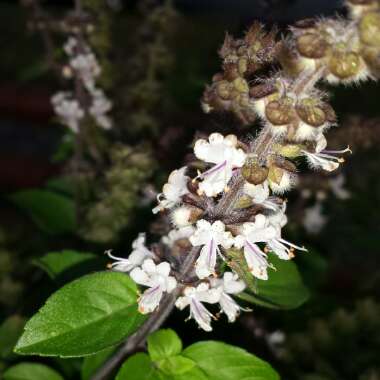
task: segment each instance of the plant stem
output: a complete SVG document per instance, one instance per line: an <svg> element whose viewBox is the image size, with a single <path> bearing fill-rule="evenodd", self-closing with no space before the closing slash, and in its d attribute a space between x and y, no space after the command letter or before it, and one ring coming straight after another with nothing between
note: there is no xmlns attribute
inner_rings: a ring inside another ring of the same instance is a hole
<svg viewBox="0 0 380 380"><path fill-rule="evenodd" d="M121 345L121 346L114 356L111 357L96 373L90 380L104 380L119 366L126 357L145 344L146 339L150 333L160 328L161 326L166 320L174 308L177 297L180 295L184 287L182 283L193 269L193 266L197 258L200 248L194 247L189 253L182 265L179 271L182 275L178 279L179 284L173 292L164 296L161 302L158 310L153 313L136 333L129 337L125 343Z"/></svg>
<svg viewBox="0 0 380 380"><path fill-rule="evenodd" d="M49 27L45 26L45 27L39 29L42 39L46 52L46 57L48 66L50 66L60 77L61 71L61 66L56 62L55 55L55 50L54 41L50 31ZM35 21L42 20L47 23L49 22L49 18L41 7L39 0L33 0L30 2L31 16L33 20L33 17Z"/></svg>

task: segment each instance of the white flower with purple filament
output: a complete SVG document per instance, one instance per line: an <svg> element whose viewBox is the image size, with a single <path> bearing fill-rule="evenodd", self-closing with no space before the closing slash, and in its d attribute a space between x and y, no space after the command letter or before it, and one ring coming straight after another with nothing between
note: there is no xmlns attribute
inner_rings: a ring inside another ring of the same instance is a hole
<svg viewBox="0 0 380 380"><path fill-rule="evenodd" d="M230 248L233 243L233 238L231 233L225 230L225 225L220 221L216 221L212 224L205 220L201 219L196 223L196 230L189 240L193 246L202 246L200 253L195 265L195 269L197 276L201 279L205 278L211 275L215 274L215 268L218 256L223 257L220 250L219 245L226 249Z"/></svg>
<svg viewBox="0 0 380 380"><path fill-rule="evenodd" d="M130 255L126 258L117 257L112 255L110 250L106 252L109 257L115 261L114 263L110 264L110 268L117 271L124 272L129 272L134 268L141 265L146 258L154 258L155 256L153 252L152 252L146 247L145 242L146 238L145 233L140 233L137 238L133 241L132 246L132 251Z"/></svg>
<svg viewBox="0 0 380 380"><path fill-rule="evenodd" d="M271 268L274 269L272 265L267 261L267 256L257 244L257 243L261 242L263 243L268 241L276 236L276 231L274 227L267 225L267 220L265 216L261 214L255 215L255 222L248 222L243 224L241 228L241 233L235 237L234 246L240 249L243 248L244 256L249 270L253 276L264 281L268 279L267 268Z"/></svg>
<svg viewBox="0 0 380 380"><path fill-rule="evenodd" d="M162 262L156 266L152 259L148 259L143 262L141 269L140 267L134 268L130 273L130 277L138 284L148 287L144 292L139 299L139 311L143 314L152 313L158 306L162 297L165 292L170 293L176 288L177 284L176 278L170 275L171 268L169 262Z"/></svg>
<svg viewBox="0 0 380 380"><path fill-rule="evenodd" d="M302 153L306 156L306 158L309 164L312 168L321 168L329 172L336 170L340 164L344 162L344 158L338 157L334 155L348 153L352 152L348 146L346 149L340 150L326 150L327 142L326 138L322 135L320 135L317 141L317 144L315 150L315 154L302 149Z"/></svg>
<svg viewBox="0 0 380 380"><path fill-rule="evenodd" d="M266 208L274 211L278 211L279 205L274 201L274 197L270 196L269 186L267 181L265 181L261 184L256 185L246 182L244 185L244 190L243 188L245 194L252 198L252 200L255 204L259 204Z"/></svg>
<svg viewBox="0 0 380 380"><path fill-rule="evenodd" d="M221 290L220 298L219 302L222 312L226 314L229 322L234 322L242 309L239 305L230 295L235 295L241 293L246 287L244 281L240 280L236 273L229 272L225 272L223 278L224 279L212 279L210 280L212 288L220 288Z"/></svg>
<svg viewBox="0 0 380 380"><path fill-rule="evenodd" d="M197 140L194 147L194 153L197 158L206 162L216 164L208 170L200 174L197 178L203 179L199 184L199 192L204 193L209 197L214 196L226 190L229 182L233 174L233 170L243 166L246 156L242 149L236 148L237 144L237 138L233 135L224 136L218 133L212 133L209 137L208 141L201 139Z"/></svg>
<svg viewBox="0 0 380 380"><path fill-rule="evenodd" d="M284 209L270 218L268 218L268 223L275 231L275 235L267 240L267 247L282 260L289 260L293 258L295 250L305 251L306 253L307 249L306 248L296 245L282 238L281 235L282 227L287 223L287 218L284 213Z"/></svg>
<svg viewBox="0 0 380 380"><path fill-rule="evenodd" d="M181 202L181 197L189 192L187 185L189 177L185 175L187 168L186 166L182 167L182 168L172 171L169 176L168 181L163 187L162 192L157 197L159 203L160 204L153 209L153 213L157 213L162 210L166 208L170 209L176 205Z"/></svg>
<svg viewBox="0 0 380 380"><path fill-rule="evenodd" d="M219 302L221 294L221 288L210 288L210 285L206 283L202 283L195 287L186 287L183 292L183 296L179 297L176 302L175 306L181 310L189 306L190 310L190 317L188 318L193 318L203 330L208 331L212 331L211 321L214 317L211 312L210 313L202 303L207 303L214 304Z"/></svg>

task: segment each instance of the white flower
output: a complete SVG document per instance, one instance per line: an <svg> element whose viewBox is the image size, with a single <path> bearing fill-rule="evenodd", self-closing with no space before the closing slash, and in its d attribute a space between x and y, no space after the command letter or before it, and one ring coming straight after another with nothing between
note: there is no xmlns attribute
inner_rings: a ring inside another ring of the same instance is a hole
<svg viewBox="0 0 380 380"><path fill-rule="evenodd" d="M148 259L143 262L141 269L140 267L135 268L131 271L130 276L136 283L148 287L139 299L139 311L143 314L151 313L157 308L164 292L170 293L175 289L177 282L175 278L169 275L171 270L169 262L162 262L157 265L150 259Z"/></svg>
<svg viewBox="0 0 380 380"><path fill-rule="evenodd" d="M64 45L63 48L67 55L71 56L74 55L75 51L76 47L77 49L78 42L77 38L70 36Z"/></svg>
<svg viewBox="0 0 380 380"><path fill-rule="evenodd" d="M152 252L146 247L145 242L146 237L144 233L140 233L137 237L132 244L132 251L128 258L122 258L111 255L111 251L106 252L108 256L117 261L111 264L111 268L117 271L124 272L129 272L134 268L142 264L145 259L150 257L151 258L155 256L153 252Z"/></svg>
<svg viewBox="0 0 380 380"><path fill-rule="evenodd" d="M187 226L179 229L174 229L169 232L167 236L163 236L162 238L162 242L169 247L173 247L176 241L183 239L188 239L194 234L195 228L192 226Z"/></svg>
<svg viewBox="0 0 380 380"><path fill-rule="evenodd" d="M224 279L211 279L211 283L212 287L221 289L221 293L219 302L221 309L227 316L229 322L234 322L240 311L242 308L234 300L229 294L236 294L240 293L244 290L246 286L244 282L235 274L231 272L225 272L223 278Z"/></svg>
<svg viewBox="0 0 380 380"><path fill-rule="evenodd" d="M189 177L185 175L187 167L185 166L181 168L173 171L172 171L168 178L168 182L163 186L162 193L158 195L159 205L153 209L153 213L156 213L166 208L172 208L181 201L181 197L189 192L187 184Z"/></svg>
<svg viewBox="0 0 380 380"><path fill-rule="evenodd" d="M110 118L105 114L110 111L112 107L111 101L107 98L102 90L95 90L93 94L92 104L89 109L89 113L93 116L97 124L101 127L105 129L110 129L112 125Z"/></svg>
<svg viewBox="0 0 380 380"><path fill-rule="evenodd" d="M233 238L230 232L225 231L225 225L220 221L216 221L212 224L205 220L201 219L196 223L196 230L189 240L193 246L203 246L195 265L195 269L197 276L201 279L209 276L215 272L216 261L217 259L217 254L221 255L219 245L220 245L227 249L230 248L233 243Z"/></svg>
<svg viewBox="0 0 380 380"><path fill-rule="evenodd" d="M341 172L339 175L333 178L329 178L329 183L331 190L335 196L337 198L341 200L345 200L350 198L351 196L350 192L348 190L344 188L345 178L344 176Z"/></svg>
<svg viewBox="0 0 380 380"><path fill-rule="evenodd" d="M327 141L325 137L321 134L317 140L317 144L315 149L315 153L311 153L307 151L303 150L302 151L306 158L312 168L321 168L329 172L336 170L339 167L340 163L344 162L344 159L340 157L336 157L335 154L342 154L347 152L351 152L349 147L343 150L335 151L329 150L325 150L327 145Z"/></svg>
<svg viewBox="0 0 380 380"><path fill-rule="evenodd" d="M79 128L79 122L84 116L84 112L81 108L78 101L71 98L71 93L67 92L59 92L52 97L51 100L55 113L61 118L62 123L69 127L73 132L78 132Z"/></svg>
<svg viewBox="0 0 380 380"><path fill-rule="evenodd" d="M268 183L269 182L265 181L261 184L256 185L246 182L243 189L245 194L251 197L254 203L260 204L264 207L272 210L277 211L279 206L271 199L270 194Z"/></svg>
<svg viewBox="0 0 380 380"><path fill-rule="evenodd" d="M91 93L95 91L95 78L99 76L101 72L101 69L98 63L94 54L89 51L89 52L76 55L71 58L69 64L76 72L83 82L89 92Z"/></svg>
<svg viewBox="0 0 380 380"><path fill-rule="evenodd" d="M270 250L280 258L280 259L285 260L289 260L293 258L294 256L294 251L295 249L307 252L307 249L303 247L298 246L278 236L277 238L269 240L267 244Z"/></svg>
<svg viewBox="0 0 380 380"><path fill-rule="evenodd" d="M232 176L234 167L235 168L243 166L247 155L240 149L236 149L237 139L235 135L229 135L225 137L218 133L214 133L209 136L208 141L201 139L197 140L194 147L194 153L197 158L206 162L216 164L198 177L204 180L199 185L199 191L206 194L206 196L215 196L225 190Z"/></svg>
<svg viewBox="0 0 380 380"><path fill-rule="evenodd" d="M267 267L274 269L273 267L267 260L267 256L256 243L261 242L267 242L276 236L276 229L272 226L268 226L266 217L261 214L255 215L255 222L244 223L242 227L241 234L236 237L234 244L237 248L243 248L244 252L244 256L249 269L253 276L262 280L268 280Z"/></svg>
<svg viewBox="0 0 380 380"><path fill-rule="evenodd" d="M272 235L267 241L267 247L271 250L281 259L285 260L289 260L294 257L294 250L297 249L303 251L308 251L303 247L298 246L282 238L281 235L282 228L287 224L287 218L285 213L286 207L286 202L284 202L281 209L280 209L275 213L271 214L266 218L266 222L268 226L272 227L275 232L274 236Z"/></svg>
<svg viewBox="0 0 380 380"><path fill-rule="evenodd" d="M211 323L211 319L213 316L205 307L202 302L213 304L219 302L221 294L221 288L210 288L210 284L202 283L195 287L186 287L184 291L182 296L178 298L175 305L181 310L188 306L190 307L190 317L188 318L193 318L203 330L208 331L212 331Z"/></svg>
<svg viewBox="0 0 380 380"><path fill-rule="evenodd" d="M278 230L280 230L287 224L288 220L288 219L285 213L286 209L287 203L284 201L277 209L275 213L269 213L267 216L267 221L268 225L270 225L274 227Z"/></svg>
<svg viewBox="0 0 380 380"><path fill-rule="evenodd" d="M313 234L318 234L325 225L327 222L327 218L322 212L322 204L319 200L316 204L311 207L305 209L303 224L308 233Z"/></svg>

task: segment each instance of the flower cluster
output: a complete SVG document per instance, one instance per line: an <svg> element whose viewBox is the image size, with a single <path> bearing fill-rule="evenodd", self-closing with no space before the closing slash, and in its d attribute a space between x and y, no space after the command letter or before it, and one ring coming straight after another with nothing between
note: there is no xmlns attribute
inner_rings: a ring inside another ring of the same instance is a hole
<svg viewBox="0 0 380 380"><path fill-rule="evenodd" d="M87 114L92 117L96 124L103 129L110 129L112 125L111 120L107 114L112 109L112 104L101 89L96 86L96 80L101 73L101 69L95 56L88 45L76 37L71 36L64 46L64 50L68 57L68 63L62 68L62 74L66 79L75 78L79 81L83 87L83 99L76 99L73 92L61 92L53 96L51 101L55 111L65 125L75 132L79 132L79 122Z"/></svg>
<svg viewBox="0 0 380 380"><path fill-rule="evenodd" d="M164 294L168 293L176 299L178 309L190 308L190 315L203 330L210 331L214 315L204 304L218 304L231 323L235 320L242 307L232 298L247 287L252 291L249 276L263 282L270 279L270 271L275 269L268 256L269 251L283 260L291 260L297 251L307 251L303 247L288 241L283 237L282 229L287 223L285 200L279 197L296 182L297 163L301 157L313 168L329 172L337 169L343 160L341 154L349 152L349 148L338 151L327 149L326 130L336 122L335 114L323 93L316 88L318 81L323 79L333 83L348 83L374 76L373 71L361 55L364 29L367 34L379 27L377 7L360 5L362 12L354 11L359 0L351 0L352 17L349 21L329 19L296 24L289 38L279 44L274 41L274 33L266 34L259 25L255 25L242 40L234 40L228 36L220 53L223 59L223 73L215 77L211 86L206 89L202 104L206 111L221 110L234 112L245 124L256 118L261 119L264 127L253 141L239 139L234 135L225 136L215 133L194 142L194 162L172 172L158 197L158 206L153 209L154 213L161 212L170 216L172 229L152 251L140 247L139 260L135 260L135 252L127 259L117 259L113 269L128 271L134 280L147 288L140 297L139 308L142 313L148 313L157 309ZM255 81L250 80L252 73L272 60L279 60L283 69L270 78L259 78ZM378 37L368 42L380 49ZM191 267L182 266L195 253ZM132 270L131 260L136 264Z"/></svg>

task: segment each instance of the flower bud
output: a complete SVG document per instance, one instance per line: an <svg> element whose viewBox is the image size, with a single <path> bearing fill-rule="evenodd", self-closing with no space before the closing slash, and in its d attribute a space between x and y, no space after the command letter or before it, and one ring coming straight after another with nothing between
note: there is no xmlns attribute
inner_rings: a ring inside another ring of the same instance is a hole
<svg viewBox="0 0 380 380"><path fill-rule="evenodd" d="M252 206L253 204L252 198L246 195L242 195L244 196L240 197L234 205L234 208L237 209L244 209Z"/></svg>
<svg viewBox="0 0 380 380"><path fill-rule="evenodd" d="M360 76L363 69L365 69L360 57L358 53L352 52L334 52L330 58L328 62L328 68L333 76L337 77L335 78L331 77L326 79L333 81L337 79L340 80L355 79Z"/></svg>
<svg viewBox="0 0 380 380"><path fill-rule="evenodd" d="M281 146L280 144L278 147L277 153L282 156L288 158L295 158L301 155L301 150L304 149L302 145L292 144L288 144Z"/></svg>
<svg viewBox="0 0 380 380"><path fill-rule="evenodd" d="M243 57L238 60L238 70L240 74L241 75L242 75L247 71L248 67L248 62L247 58Z"/></svg>
<svg viewBox="0 0 380 380"><path fill-rule="evenodd" d="M286 170L275 165L271 165L269 169L268 178L268 182L270 187L274 193L279 194L283 193L291 188L294 181L294 175Z"/></svg>
<svg viewBox="0 0 380 380"><path fill-rule="evenodd" d="M379 7L380 3L376 0L347 0L347 4L349 8L350 14L352 18L357 19L361 18L362 16L368 12L379 9Z"/></svg>
<svg viewBox="0 0 380 380"><path fill-rule="evenodd" d="M326 54L328 47L328 43L324 40L320 34L312 33L305 33L297 38L296 46L299 53L303 56L308 58L317 59L323 58Z"/></svg>
<svg viewBox="0 0 380 380"><path fill-rule="evenodd" d="M319 127L323 125L327 121L327 117L324 111L320 106L321 102L319 100L311 98L305 98L300 101L296 106L297 115L299 116L302 121L309 125L313 127Z"/></svg>
<svg viewBox="0 0 380 380"><path fill-rule="evenodd" d="M372 74L378 78L380 77L380 48L376 47L366 47L362 49L362 55Z"/></svg>
<svg viewBox="0 0 380 380"><path fill-rule="evenodd" d="M241 170L241 173L245 180L250 183L256 185L263 183L266 179L268 175L269 170L267 167L259 165L255 160L252 160L248 159L244 165Z"/></svg>
<svg viewBox="0 0 380 380"><path fill-rule="evenodd" d="M249 89L249 88L248 84L246 80L240 77L238 78L237 78L233 81L233 85L236 90L240 93L248 93Z"/></svg>
<svg viewBox="0 0 380 380"><path fill-rule="evenodd" d="M250 97L254 100L253 104L256 112L260 117L265 118L265 107L267 103L278 98L279 94L276 85L273 83L265 83L263 84L257 85L250 88L249 93Z"/></svg>
<svg viewBox="0 0 380 380"><path fill-rule="evenodd" d="M217 93L221 98L226 100L230 99L231 91L230 84L228 81L224 80L223 80L218 83L217 84Z"/></svg>
<svg viewBox="0 0 380 380"><path fill-rule="evenodd" d="M283 98L283 99L272 101L268 103L265 109L265 114L267 118L270 123L276 126L281 126L289 124L291 122L293 114L293 109L292 100L289 98Z"/></svg>
<svg viewBox="0 0 380 380"><path fill-rule="evenodd" d="M366 44L372 46L380 46L380 12L372 12L364 15L360 22L359 27L359 32L361 41Z"/></svg>

